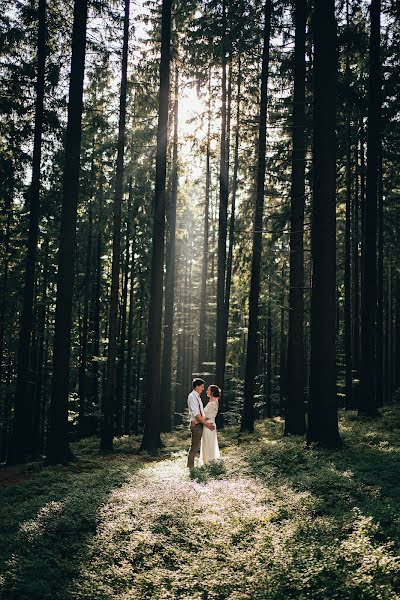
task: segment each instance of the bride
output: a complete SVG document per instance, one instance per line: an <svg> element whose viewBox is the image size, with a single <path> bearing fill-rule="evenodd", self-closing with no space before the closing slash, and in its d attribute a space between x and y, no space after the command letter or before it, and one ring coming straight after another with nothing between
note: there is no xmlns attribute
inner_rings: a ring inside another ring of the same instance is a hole
<svg viewBox="0 0 400 600"><path fill-rule="evenodd" d="M220 458L220 454L217 436L217 432L216 428L212 430L204 427L201 442L199 466L216 460ZM215 424L215 418L218 412L219 406L219 399L221 395L221 389L216 385L210 385L206 391L207 396L209 401L204 410L208 422Z"/></svg>

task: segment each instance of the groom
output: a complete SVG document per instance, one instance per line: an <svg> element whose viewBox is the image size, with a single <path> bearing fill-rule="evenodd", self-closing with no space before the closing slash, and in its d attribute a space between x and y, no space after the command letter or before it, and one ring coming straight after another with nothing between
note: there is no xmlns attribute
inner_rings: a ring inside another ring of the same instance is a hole
<svg viewBox="0 0 400 600"><path fill-rule="evenodd" d="M205 384L204 380L197 378L193 380L192 385L193 390L188 396L187 402L188 404L190 424L191 434L191 445L188 456L187 466L190 468L194 468L194 460L200 449L201 441L203 430L203 426L205 426L211 430L215 430L215 425L208 422L205 416L203 404L201 398L201 394L204 390Z"/></svg>

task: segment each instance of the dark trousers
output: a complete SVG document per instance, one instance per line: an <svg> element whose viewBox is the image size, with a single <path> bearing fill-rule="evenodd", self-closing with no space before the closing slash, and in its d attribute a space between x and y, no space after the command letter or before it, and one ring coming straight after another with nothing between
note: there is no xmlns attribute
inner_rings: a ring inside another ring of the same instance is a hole
<svg viewBox="0 0 400 600"><path fill-rule="evenodd" d="M187 466L190 468L194 467L194 460L200 449L203 430L203 424L199 423L192 428L191 429L191 446L189 450L188 457Z"/></svg>

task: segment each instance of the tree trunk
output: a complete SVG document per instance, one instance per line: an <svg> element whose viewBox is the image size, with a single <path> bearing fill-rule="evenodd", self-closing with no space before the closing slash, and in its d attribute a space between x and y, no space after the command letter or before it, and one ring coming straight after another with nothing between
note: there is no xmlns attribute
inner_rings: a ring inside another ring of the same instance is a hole
<svg viewBox="0 0 400 600"><path fill-rule="evenodd" d="M243 411L241 425L241 431L253 432L254 428L254 395L258 350L258 322L262 245L263 211L264 204L266 137L267 119L267 91L269 64L270 36L272 5L271 0L266 0L264 11L265 25L264 23L260 105L259 120L258 147L257 182L255 214L254 219L251 278L249 305L248 334L247 345Z"/></svg>
<svg viewBox="0 0 400 600"><path fill-rule="evenodd" d="M93 211L91 203L88 210L88 225L86 259L84 285L84 307L83 312L82 335L81 354L79 374L79 429L81 435L85 435L86 431L85 422L85 405L87 392L86 391L87 366L88 344L89 310L90 275L91 271L92 253L92 239Z"/></svg>
<svg viewBox="0 0 400 600"><path fill-rule="evenodd" d="M174 102L173 111L174 120L172 165L171 174L171 193L168 250L166 269L165 300L164 331L164 337L162 361L161 388L163 391L163 397L161 407L161 432L167 432L171 431L171 378L173 342L174 316L175 270L176 240L176 220L178 185L178 127L179 75L177 64L175 70Z"/></svg>
<svg viewBox="0 0 400 600"><path fill-rule="evenodd" d="M263 375L262 379L262 383L263 401L261 413L255 412L255 420L260 416L265 417L267 410L267 404L269 385L268 380L269 376L268 365L268 323L266 318L260 326L260 346L259 357L262 371Z"/></svg>
<svg viewBox="0 0 400 600"><path fill-rule="evenodd" d="M61 221L57 281L57 293L53 350L53 370L52 389L47 442L47 460L48 464L66 463L71 457L68 439L68 410L70 363L73 290L77 208L79 192L79 186L82 112L83 106L83 88L85 61L87 16L88 6L87 0L74 0L74 17L72 37L72 50L67 127L65 147L65 156Z"/></svg>
<svg viewBox="0 0 400 600"><path fill-rule="evenodd" d="M124 430L125 435L130 435L131 431L131 407L132 385L133 350L133 330L135 306L134 301L134 293L135 265L134 261L135 247L135 234L133 234L131 256L130 274L129 303L128 328L127 339L127 362L125 386L125 398Z"/></svg>
<svg viewBox="0 0 400 600"><path fill-rule="evenodd" d="M34 288L39 228L40 206L40 190L42 139L44 112L45 74L46 48L46 0L39 0L38 9L37 67L36 94L32 175L29 197L30 202L29 211L29 227L26 258L23 299L18 346L18 360L13 432L10 442L7 463L14 464L24 461L32 443L32 407L28 407L29 401L28 381L29 377L29 362L33 321Z"/></svg>
<svg viewBox="0 0 400 600"><path fill-rule="evenodd" d="M304 435L306 430L304 397L305 377L304 334L304 227L305 187L305 81L306 74L305 55L305 47L307 8L307 0L296 0L295 7L295 54L294 77L293 114L293 133L291 205L290 238L289 310L288 325L287 369L288 377L288 394L285 421L285 434Z"/></svg>
<svg viewBox="0 0 400 600"><path fill-rule="evenodd" d="M360 201L361 223L361 291L361 295L360 299L361 303L361 314L362 312L362 304L363 298L362 294L364 285L363 283L364 275L365 238L365 203L366 199L365 184L365 144L365 136L363 119L361 116L360 123ZM360 336L361 334L361 328L360 330Z"/></svg>
<svg viewBox="0 0 400 600"><path fill-rule="evenodd" d="M183 400L184 396L184 392L187 388L188 384L188 348L189 326L188 303L189 277L189 268L188 268L190 252L189 248L186 248L186 255L184 261L184 280L182 306L183 320L182 327L183 331L182 350L182 359L181 384L182 384L179 402L180 412L183 413L184 409L184 405Z"/></svg>
<svg viewBox="0 0 400 600"><path fill-rule="evenodd" d="M350 50L348 47L346 55L346 65L345 74L348 99L346 103L346 182L345 205L345 245L344 268L344 331L345 375L345 404L346 408L352 408L352 346L351 323L351 221L351 127L350 86ZM349 27L348 0L346 0L347 28Z"/></svg>
<svg viewBox="0 0 400 600"><path fill-rule="evenodd" d="M223 372L223 380L225 380L225 373L229 316L230 295L230 293L232 273L232 257L228 256L225 269L224 312L223 332L221 336L223 341L222 356L220 362ZM227 93L226 137L225 173L226 181L226 204L228 207L229 197L229 178L230 156L231 117L232 93L232 46L230 43L229 54L229 73ZM223 406L217 415L216 420L217 425L220 429L224 424L224 412L229 410L229 407L221 396L220 402ZM234 214L231 214L230 224L234 223ZM225 247L225 256L226 254L226 245Z"/></svg>
<svg viewBox="0 0 400 600"><path fill-rule="evenodd" d="M335 169L336 147L335 129L336 117L336 86L337 72L336 49L336 29L334 0L316 0L314 6L314 101L313 124L313 194L311 235L312 239L312 258L313 264L311 306L311 343L309 413L307 436L307 442L329 447L337 447L340 443L338 428L336 386L335 323L336 281L336 208L335 204L336 186L336 174Z"/></svg>
<svg viewBox="0 0 400 600"><path fill-rule="evenodd" d="M395 281L395 318L394 341L394 345L395 351L394 358L395 362L394 365L394 381L396 388L400 386L400 276L397 274Z"/></svg>
<svg viewBox="0 0 400 600"><path fill-rule="evenodd" d="M235 230L235 219L236 203L239 157L239 133L240 111L241 77L241 70L240 55L239 53L238 62L237 97L236 120L235 142L234 155L234 168L232 186L231 213L229 227L229 240L226 273L225 305L224 356L224 364L226 360L227 338L229 316L233 261L234 234ZM229 79L231 88L232 73L232 59L230 62L230 75ZM228 95L230 98L231 94L229 91ZM228 113L230 115L230 107Z"/></svg>
<svg viewBox="0 0 400 600"><path fill-rule="evenodd" d="M94 397L96 405L99 404L99 392L100 388L99 375L101 371L99 367L100 347L100 332L101 310L102 271L102 242L103 220L102 216L103 212L103 188L100 182L99 197L99 213L98 217L95 262L95 280L93 290L94 294L92 299L93 305L93 347L92 351L94 359L93 364L94 386Z"/></svg>
<svg viewBox="0 0 400 600"><path fill-rule="evenodd" d="M156 166L156 175L154 201L154 212L150 296L148 338L146 408L145 415L144 433L141 446L142 451L156 452L161 446L160 432L161 428L161 392L160 388L161 370L161 340L163 288L164 250L165 220L165 193L168 126L168 114L170 87L170 72L171 12L172 0L163 0L162 8L161 52L159 101Z"/></svg>
<svg viewBox="0 0 400 600"><path fill-rule="evenodd" d="M270 418L272 415L272 374L273 370L272 359L272 313L271 298L272 288L271 277L269 277L267 309L266 336L267 369L266 396L265 408L264 413L264 417Z"/></svg>
<svg viewBox="0 0 400 600"><path fill-rule="evenodd" d="M385 403L390 403L392 399L392 383L393 379L392 366L392 352L393 348L392 339L392 270L390 260L390 252L388 249L387 254L387 262L388 266L387 271L387 294L386 311L385 334L386 349L385 354L385 390L384 395Z"/></svg>
<svg viewBox="0 0 400 600"><path fill-rule="evenodd" d="M227 93L226 70L227 66L226 47L226 0L222 0L222 81L221 104L221 127L220 150L220 174L218 235L217 266L217 304L216 327L216 383L223 391L225 375L224 352L225 296L226 254L227 228L228 198L227 148L226 143L227 109ZM217 427L223 428L223 393L220 402L220 408L217 417Z"/></svg>
<svg viewBox="0 0 400 600"><path fill-rule="evenodd" d="M6 457L8 448L8 444L10 436L11 416L11 404L9 394L5 394L3 415L2 432L2 436L0 452L2 458ZM13 368L11 354L8 357L8 362L7 366L4 370L4 380L6 389L11 389L12 374Z"/></svg>
<svg viewBox="0 0 400 600"><path fill-rule="evenodd" d="M177 334L175 342L177 357L176 355L175 376L174 403L175 403L174 420L175 425L181 423L180 418L178 415L179 411L180 401L182 397L182 374L183 352L183 290L182 276L183 254L181 250L182 246L182 241L181 239L177 248L177 260L176 271L178 276L176 288L176 302L179 309L176 316L176 330Z"/></svg>
<svg viewBox="0 0 400 600"><path fill-rule="evenodd" d="M193 376L193 327L192 304L192 297L191 290L193 289L192 268L193 262L190 258L189 263L188 281L187 292L188 290L186 308L187 306L187 323L186 327L187 335L186 357L187 356L185 383L185 389L190 389ZM189 256L192 257L194 250L192 240L190 240L190 251ZM184 400L183 396L182 400Z"/></svg>
<svg viewBox="0 0 400 600"><path fill-rule="evenodd" d="M378 250L377 273L377 319L376 358L377 362L376 367L376 398L377 406L381 407L384 401L383 388L383 369L384 365L383 361L384 347L384 283L383 270L384 272L383 255L384 242L383 235L384 220L383 217L383 175L382 170L383 166L382 153L382 145L380 142L379 147L379 163L378 174L379 178L378 187Z"/></svg>
<svg viewBox="0 0 400 600"><path fill-rule="evenodd" d="M8 389L3 390L3 385L5 389L5 375L7 371L4 354L6 324L8 309L8 299L9 295L8 290L9 266L10 258L10 233L12 217L12 210L11 205L12 199L12 195L4 190L5 198L5 203L4 210L6 223L4 241L4 257L3 270L1 282L0 307L0 404L3 408L0 451L1 462L5 459L7 455L9 440L9 421L10 403Z"/></svg>
<svg viewBox="0 0 400 600"><path fill-rule="evenodd" d="M42 386L43 390L42 394L41 411L40 419L41 421L40 425L41 433L41 452L45 452L47 436L49 416L50 387L49 362L49 350L51 345L49 328L50 318L50 311L46 310L45 318L44 339L43 359L42 382Z"/></svg>
<svg viewBox="0 0 400 600"><path fill-rule="evenodd" d="M108 344L107 361L107 370L104 397L104 409L100 444L102 451L111 452L113 448L114 422L113 424L116 377L117 335L118 323L118 304L120 261L120 248L121 210L123 195L124 155L125 149L126 127L127 70L128 64L129 18L130 0L125 0L124 9L124 25L120 95L118 143L114 204L113 239L111 286L109 318Z"/></svg>
<svg viewBox="0 0 400 600"><path fill-rule="evenodd" d="M122 300L120 334L119 338L118 363L116 371L116 390L115 413L115 431L116 435L121 435L123 431L122 425L123 415L124 380L125 366L126 333L127 323L127 312L130 258L131 229L132 213L132 180L130 177L126 224L125 257L123 275Z"/></svg>
<svg viewBox="0 0 400 600"><path fill-rule="evenodd" d="M279 389L280 397L279 414L282 415L285 398L287 395L287 378L286 369L287 365L286 356L286 346L285 323L285 288L286 284L285 279L285 263L283 263L281 270L282 281L281 285L280 328L280 342L279 365Z"/></svg>
<svg viewBox="0 0 400 600"><path fill-rule="evenodd" d="M141 409L142 405L142 388L141 384L142 366L143 344L142 338L143 334L144 303L145 302L144 295L144 288L143 275L139 270L139 284L140 288L139 307L139 320L138 345L136 361L136 401L135 406L134 429L135 436L139 431L139 423L142 418L142 413Z"/></svg>
<svg viewBox="0 0 400 600"><path fill-rule="evenodd" d="M130 281L129 294L129 308L128 323L127 346L127 366L126 370L125 395L124 431L126 435L130 435L131 431L132 387L134 382L133 376L133 354L134 326L134 317L136 309L135 296L134 292L135 274L136 229L136 222L138 207L138 203L135 202L131 218L133 231L132 232L131 255L131 260L129 276Z"/></svg>
<svg viewBox="0 0 400 600"><path fill-rule="evenodd" d="M211 138L211 73L209 73L208 98L208 115L207 138L206 161L205 201L203 239L203 256L202 271L201 294L200 310L199 339L198 370L202 372L203 363L208 356L206 354L207 343L206 334L207 296L207 285L208 267L209 251L208 247L209 241L209 224L210 202L211 170L210 162L211 158L210 144Z"/></svg>
<svg viewBox="0 0 400 600"><path fill-rule="evenodd" d="M40 305L38 309L38 326L37 324L38 335L37 381L34 398L33 417L33 431L31 452L32 456L38 456L42 449L42 435L41 426L43 407L44 368L45 350L46 323L47 305L47 299L49 260L48 254L49 252L49 243L47 237L44 243L43 252L44 260L43 264L42 283L41 296Z"/></svg>
<svg viewBox="0 0 400 600"><path fill-rule="evenodd" d="M358 145L357 143L355 156L356 168L355 191L353 201L353 267L352 271L353 277L353 291L352 295L353 305L353 367L356 379L358 379L359 375L360 347L360 307L359 262L359 207L360 203L359 192L359 168ZM357 394L352 403L354 407L358 407L358 386L356 387Z"/></svg>
<svg viewBox="0 0 400 600"><path fill-rule="evenodd" d="M360 398L359 415L377 416L376 380L376 337L377 297L377 268L376 249L377 221L378 169L380 136L381 90L380 25L381 0L371 0L370 10L371 22L369 68L368 109L367 156L367 179L365 213L365 241L363 265L361 329L362 327L362 346L360 384Z"/></svg>
<svg viewBox="0 0 400 600"><path fill-rule="evenodd" d="M218 271L216 275L216 257L217 247L216 238L217 234L216 225L216 216L217 208L212 200L210 191L210 208L211 216L210 221L212 225L211 230L211 239L210 246L211 250L210 271L210 280L211 284L209 287L209 291L211 287L211 296L214 302L216 302L217 295ZM210 361L215 364L216 344L216 335L209 335L208 340L208 356ZM214 315L210 315L210 331L216 331L216 322L217 316L216 313Z"/></svg>

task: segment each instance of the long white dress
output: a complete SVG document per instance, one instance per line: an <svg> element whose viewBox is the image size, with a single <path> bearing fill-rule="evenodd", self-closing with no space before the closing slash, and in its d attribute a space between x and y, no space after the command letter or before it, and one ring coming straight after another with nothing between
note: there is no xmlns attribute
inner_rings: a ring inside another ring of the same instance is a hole
<svg viewBox="0 0 400 600"><path fill-rule="evenodd" d="M211 430L204 426L202 435L200 452L199 465L203 465L220 458L220 453L217 436L217 429ZM218 412L219 404L218 406L218 401L209 401L204 410L205 416L209 422L215 424L215 418Z"/></svg>

